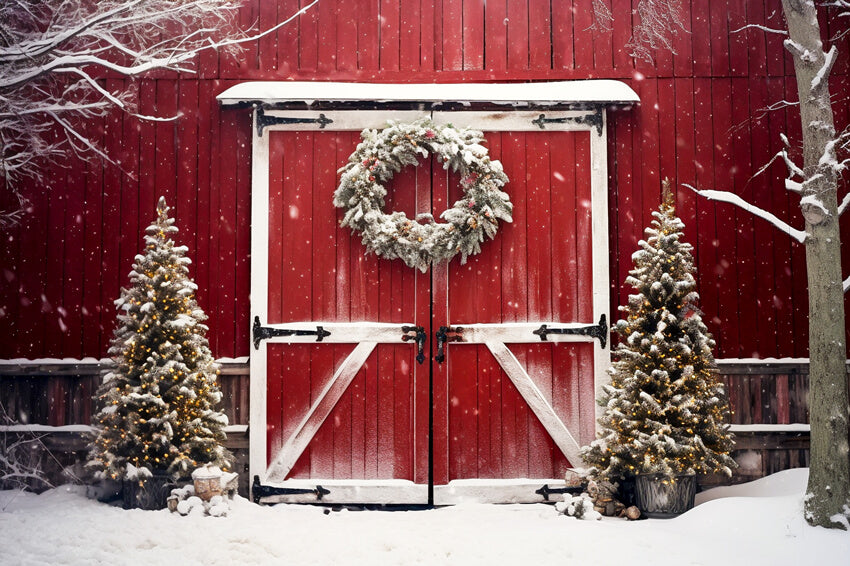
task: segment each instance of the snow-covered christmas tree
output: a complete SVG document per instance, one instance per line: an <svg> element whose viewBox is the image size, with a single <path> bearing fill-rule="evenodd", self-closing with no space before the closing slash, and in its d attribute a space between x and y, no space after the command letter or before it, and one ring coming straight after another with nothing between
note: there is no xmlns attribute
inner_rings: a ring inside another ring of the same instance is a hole
<svg viewBox="0 0 850 566"><path fill-rule="evenodd" d="M116 305L119 311L117 325L109 352L117 367L106 375L97 393L102 407L94 420L99 432L93 442L90 464L104 477L115 479L143 479L154 473L166 473L173 479L188 477L195 468L206 463L226 467L231 457L222 445L227 418L215 408L222 398L216 382L219 370L210 351L206 337L205 315L197 303L194 294L197 287L189 278L186 246L176 246L172 238L177 230L162 197L157 205L157 218L146 230L144 255L137 255L130 276L131 288L122 290Z"/></svg>
<svg viewBox="0 0 850 566"><path fill-rule="evenodd" d="M674 200L669 184L665 179L662 203L633 258L634 264L626 283L636 289L627 306L619 307L628 316L616 324L615 331L621 338L610 373L611 381L599 402L605 408L596 440L582 452L584 457L600 476L611 479L647 474L672 475L721 472L728 475L736 464L729 455L733 442L724 421L729 410L722 384L718 381L712 350L715 344L699 314L692 246L682 241L684 224L675 214Z"/></svg>

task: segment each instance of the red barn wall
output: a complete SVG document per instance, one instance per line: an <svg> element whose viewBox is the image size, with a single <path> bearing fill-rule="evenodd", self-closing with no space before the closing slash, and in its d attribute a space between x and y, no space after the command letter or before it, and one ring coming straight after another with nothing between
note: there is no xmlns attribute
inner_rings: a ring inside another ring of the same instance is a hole
<svg viewBox="0 0 850 566"><path fill-rule="evenodd" d="M631 257L659 199L661 179L734 192L800 227L803 223L794 201L783 189L784 166L777 163L757 178L752 175L781 148L780 133L799 141L799 117L793 108L765 111L770 104L797 98L792 63L778 36L753 29L735 32L748 23L782 28L781 14L773 0L735 0L686 3L684 10L690 33L680 33L675 43L676 55L660 51L654 64L633 60L627 53L634 0L607 0L615 19L610 30L593 29L589 0L516 1L341 0L320 3L297 21L249 46L238 56L209 53L200 58L197 75L160 75L131 83L119 78L105 79L107 89L135 88L141 114L182 115L174 122L145 122L119 113L86 127L121 167L89 159L49 171L47 187L29 187L30 211L19 226L4 231L0 251L0 358L76 358L105 356L115 319L114 301L141 247L141 234L153 218L156 199L163 194L175 210L181 244L188 245L200 303L209 315L210 341L216 357L246 356L249 348L250 120L248 111L220 110L214 97L232 84L247 80L316 80L398 82L525 81L613 78L626 82L642 97L639 107L609 113L609 142L612 314L630 292L621 285L631 265ZM728 205L715 205L679 188L678 203L688 239L695 247L702 308L717 340L719 357L806 357L807 299L803 248L775 229ZM842 40L831 83L839 126L848 125L850 111L842 101L850 90L850 33ZM241 11L241 22L266 27L298 10L298 1L252 1ZM826 17L823 32L831 38L846 22Z"/></svg>

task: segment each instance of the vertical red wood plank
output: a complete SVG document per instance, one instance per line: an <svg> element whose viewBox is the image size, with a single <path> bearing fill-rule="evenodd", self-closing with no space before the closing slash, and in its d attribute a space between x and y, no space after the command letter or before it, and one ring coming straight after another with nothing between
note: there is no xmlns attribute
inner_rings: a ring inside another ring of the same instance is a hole
<svg viewBox="0 0 850 566"><path fill-rule="evenodd" d="M233 267L235 280L234 295L234 342L229 346L232 357L248 356L251 330L250 311L250 280L251 196L251 162L252 124L249 114L237 114L236 150L237 156L235 217L235 254Z"/></svg>
<svg viewBox="0 0 850 566"><path fill-rule="evenodd" d="M679 4L683 20L688 31L686 32L679 30L673 40L673 47L676 53L673 59L673 69L675 77L693 77L694 63L693 54L695 35L691 33L693 17L692 2L683 2ZM745 2L748 0L740 0Z"/></svg>
<svg viewBox="0 0 850 566"><path fill-rule="evenodd" d="M734 209L719 212L716 222L716 240L717 262L712 273L702 273L703 278L713 280L714 293L717 297L717 311L712 312L704 309L706 319L711 320L718 316L721 322L712 330L720 351L734 349L740 342L738 304L740 293L735 266L739 254L736 248L736 231L738 227L738 211ZM730 136L733 125L731 118L733 110L732 88L730 79L714 78L712 85L712 104L714 152L714 186L721 190L732 190L734 186L732 150L733 142Z"/></svg>
<svg viewBox="0 0 850 566"><path fill-rule="evenodd" d="M284 185L282 215L283 229L282 260L283 320L289 322L312 320L312 296L311 282L304 271L312 265L311 246L304 243L305 235L311 235L312 213L311 198L314 133L297 132L286 135L283 155L292 156L284 159ZM313 347L305 344L287 346L282 356L283 371L284 435L288 436L293 428L301 419L326 383L329 376L322 373L322 367L312 368L311 357ZM312 451L306 451L292 472L292 477L307 476L313 468ZM323 475L333 473L330 462L321 462Z"/></svg>
<svg viewBox="0 0 850 566"><path fill-rule="evenodd" d="M805 246L795 241L791 241L793 292L793 317L794 343L793 348L787 355L795 357L808 357L808 287ZM788 118L785 132L790 140L802 140L802 126L798 110L788 110ZM799 205L799 201L794 195L788 195L791 202L788 220L791 225L801 227L805 225ZM848 125L847 115L850 111L846 105L833 104L834 115L837 119L836 124ZM785 100L794 100L797 92L795 80L785 80ZM842 242L850 241L850 225L845 222ZM792 152L793 157L798 163L802 162L802 156L797 152ZM845 173L844 191L848 188L847 177ZM844 245L844 254L850 251L849 247ZM849 297L845 292L845 304ZM840 89L833 92L842 92ZM784 174L777 171L775 174Z"/></svg>
<svg viewBox="0 0 850 566"><path fill-rule="evenodd" d="M748 50L748 75L752 77L764 75L767 71L767 65L766 36L769 34L755 27L751 27L741 33L746 34ZM748 1L746 7L746 12L747 24L766 25L765 12L765 6L762 2L756 1Z"/></svg>
<svg viewBox="0 0 850 566"><path fill-rule="evenodd" d="M283 277L283 228L284 160L294 158L286 153L288 146L286 138L287 134L268 131L269 155L269 193L268 218L269 226L268 245L267 322L272 324L284 322L282 299L284 295L282 287ZM267 444L267 455L269 462L275 458L283 442L283 355L285 346L281 344L267 344Z"/></svg>
<svg viewBox="0 0 850 566"><path fill-rule="evenodd" d="M791 239L773 228L773 248L775 272L774 277L774 285L768 290L763 291L774 309L776 320L776 356L790 355L798 338L794 326L794 315L791 303L792 296L791 292L792 274ZM787 173L784 167L777 165L771 169L770 185L772 201L770 210L781 218L789 219L790 202L791 192L784 190L784 180ZM789 133L785 109L770 111L768 117L771 154L775 153L781 146L781 136ZM785 78L768 81L767 97L770 102L786 99ZM795 208L798 208L799 197L794 196ZM796 226L804 226L802 219Z"/></svg>
<svg viewBox="0 0 850 566"><path fill-rule="evenodd" d="M528 4L529 68L533 70L546 70L551 69L552 61L552 49L550 0L530 0Z"/></svg>
<svg viewBox="0 0 850 566"><path fill-rule="evenodd" d="M485 56L484 67L491 71L505 71L507 67L507 9L505 0L498 2L491 2L487 4L485 11L484 33L485 45Z"/></svg>
<svg viewBox="0 0 850 566"><path fill-rule="evenodd" d="M501 385L502 373L499 365L486 348L480 348L479 363L478 425L479 435L477 477L488 478L501 478L501 453L502 449L501 420ZM479 289L478 320L489 323L502 323L501 309L503 301L501 289L502 271L506 268L501 262L502 248L506 243L502 229L506 223L502 223L495 239L487 243L481 254L475 258L480 258L481 283ZM502 152L501 134L489 133L486 138L491 159L498 160Z"/></svg>
<svg viewBox="0 0 850 566"><path fill-rule="evenodd" d="M419 26L422 19L421 7L418 1L416 2L408 2L404 7L399 9L399 68L403 71L418 71L420 67L420 52L421 40L419 34Z"/></svg>
<svg viewBox="0 0 850 566"><path fill-rule="evenodd" d="M62 282L64 275L63 247L66 198L66 170L51 170L50 182L51 186L45 205L46 222L38 227L39 232L46 234L45 263L44 279L34 282L32 300L38 301L43 327L43 336L38 337L39 341L34 344L32 357L62 357L62 346L63 332L59 323L60 315L56 308L61 308L62 292Z"/></svg>
<svg viewBox="0 0 850 566"><path fill-rule="evenodd" d="M593 42L593 32L591 28L594 23L592 12L584 6L578 7L573 1L573 29L572 33L573 41L575 63L574 68L588 73L592 73L594 65ZM624 18L627 22L629 18Z"/></svg>
<svg viewBox="0 0 850 566"><path fill-rule="evenodd" d="M758 357L771 357L776 355L776 313L772 298L773 293L775 268L773 256L775 229L769 223L756 219L754 223L756 277L755 296L757 308L756 328L754 350ZM751 134L752 163L754 168L759 168L768 162L772 155L774 143L770 138L769 120L762 112L760 120L758 111L764 108L770 103L767 86L767 79L757 79L750 82L750 114L756 114L756 120L752 121ZM775 187L770 183L769 176L763 174L751 179L753 204L766 210L772 210L772 195ZM780 234L779 238L786 238L785 234Z"/></svg>
<svg viewBox="0 0 850 566"><path fill-rule="evenodd" d="M577 245L588 236L577 232L576 219L580 204L576 192L576 175L585 168L576 164L576 134L564 132L550 135L551 141L556 150L551 153L551 199L553 236L551 261L552 283L553 321L568 322L578 322L579 286L587 286L590 282L580 281L578 270ZM553 368L556 378L552 393L552 407L570 431L579 431L580 408L579 403L581 387L575 349L572 344L553 345Z"/></svg>
<svg viewBox="0 0 850 566"><path fill-rule="evenodd" d="M576 176L575 176L577 205L576 210L577 274L578 281L577 310L579 320L595 322L600 314L594 312L592 287L593 275L592 203L592 192L590 166L590 136L596 132L580 132L575 135ZM578 439L582 444L593 439L595 432L594 366L594 345L587 343L569 345L575 349L578 364L579 394L579 420ZM578 463L570 462L574 467Z"/></svg>
<svg viewBox="0 0 850 566"><path fill-rule="evenodd" d="M129 266L122 265L119 246L122 238L122 234L127 228L121 207L122 193L122 184L128 178L124 170L107 164L103 169L103 204L101 221L102 225L102 244L103 250L100 274L101 282L101 293L97 307L100 316L101 344L98 357L107 356L108 345L116 320L113 302L119 295L119 290L123 283L123 276ZM131 133L124 127L125 121L120 112L112 112L106 118L104 134L104 148L106 153L116 159L123 159L124 155L123 147L125 136L131 137ZM105 87L113 92L125 84L120 80L108 80ZM122 218L122 222L114 222L118 218Z"/></svg>
<svg viewBox="0 0 850 566"><path fill-rule="evenodd" d="M462 4L462 25L463 70L479 70L484 68L485 42L485 0L464 0Z"/></svg>
<svg viewBox="0 0 850 566"><path fill-rule="evenodd" d="M156 176L156 145L157 123L140 119L139 124L139 222L139 233L136 240L135 254L139 252L139 243L145 229L155 217L155 213L157 197ZM142 80L140 86L140 113L144 115L156 115L157 111L156 105L157 81L153 80Z"/></svg>
<svg viewBox="0 0 850 566"><path fill-rule="evenodd" d="M593 30L594 68L595 76L610 76L615 66L614 61L614 51L622 49L624 44L614 44L614 39L613 30L604 30L597 24ZM606 4L609 10L612 8L611 0L599 0ZM614 13L616 17L620 17L624 18L625 14L622 15ZM669 54L667 58L669 62Z"/></svg>
<svg viewBox="0 0 850 566"><path fill-rule="evenodd" d="M739 76L743 77L747 76L748 70L748 39L745 27L748 23L746 9L747 0L730 0L728 10L728 33L730 74L733 76Z"/></svg>
<svg viewBox="0 0 850 566"><path fill-rule="evenodd" d="M730 67L730 53L729 47L730 35L727 23L730 7L726 3L714 2L709 4L710 51L711 53L711 72L714 77L723 77L728 76Z"/></svg>
<svg viewBox="0 0 850 566"><path fill-rule="evenodd" d="M631 256L637 248L638 234L641 229L640 222L640 208L642 199L635 185L633 150L633 142L636 117L634 113L618 115L616 121L612 120L613 124L611 139L618 157L614 163L616 200L611 201L617 212L615 226L617 259L616 268L612 272L615 276L615 291L612 295L612 318L618 316L617 306L627 304L627 298L630 290L624 283L631 265Z"/></svg>
<svg viewBox="0 0 850 566"><path fill-rule="evenodd" d="M64 357L79 358L81 354L80 347L80 337L82 330L78 313L81 306L83 278L83 259L80 255L84 248L83 219L85 189L80 190L85 184L85 164L82 160L78 163L74 163L65 172L65 185L60 190L64 203L64 236L53 242L61 258L57 264L57 275L61 274L55 293L46 294L54 306L50 324L58 326L58 335L62 340L48 345L56 357Z"/></svg>
<svg viewBox="0 0 850 566"><path fill-rule="evenodd" d="M756 301L759 292L756 279L756 251L754 237L754 222L760 222L748 214L737 213L737 223L735 248L738 256L734 262L737 276L738 310L740 339L738 344L725 344L719 355L723 357L751 357L756 350L753 337L753 329L747 330L747 326L757 319L758 313ZM734 78L731 83L733 103L731 113L732 129L732 177L733 191L749 202L753 202L753 187L750 177L755 169L751 160L751 143L749 95L750 81L744 78ZM728 281L720 283L725 287L732 287Z"/></svg>
<svg viewBox="0 0 850 566"><path fill-rule="evenodd" d="M574 68L574 47L573 43L574 31L572 4L571 1L552 2L551 10L552 24L552 64L553 70L565 70Z"/></svg>
<svg viewBox="0 0 850 566"><path fill-rule="evenodd" d="M525 152L526 133L503 133L500 159L510 182L508 188L513 206L513 222L500 228L505 244L502 248L502 265L525 265L528 244L527 223L527 180ZM500 371L501 399L502 449L501 453L503 477L527 477L528 450L525 441L528 421L524 404L515 387L505 373ZM527 279L520 269L504 269L502 273L502 316L504 322L524 322L528 320ZM526 348L515 346L512 350L524 368L526 363Z"/></svg>
<svg viewBox="0 0 850 566"><path fill-rule="evenodd" d="M677 147L675 121L677 109L673 79L659 79L657 84L658 88L658 97L656 103L658 107L659 137L658 149L660 166L659 179L669 178L673 185L673 189L677 190L676 177L676 151Z"/></svg>
<svg viewBox="0 0 850 566"><path fill-rule="evenodd" d="M420 49L424 47L420 37L420 24L422 20L421 7L419 1L415 2L408 2L400 12L400 36L399 47L400 51L399 60L399 66L402 71L420 71Z"/></svg>
<svg viewBox="0 0 850 566"><path fill-rule="evenodd" d="M318 67L319 45L319 34L320 30L319 21L320 10L316 10L316 6L298 17L299 24L298 35L298 50L299 48L298 71L310 74L314 73ZM309 0L300 0L299 4L299 8L304 6L309 3Z"/></svg>
<svg viewBox="0 0 850 566"><path fill-rule="evenodd" d="M156 201L160 197L165 197L168 204L172 209L171 214L177 213L176 190L177 168L176 158L178 149L175 145L175 134L176 124L172 121L166 122L157 122L154 130L155 140L154 195ZM173 117L177 115L177 88L176 81L167 79L156 80L156 112L158 116L167 117ZM183 233L182 226L178 225L181 230L179 238L182 244L185 237ZM153 211L150 218L154 217Z"/></svg>
<svg viewBox="0 0 850 566"><path fill-rule="evenodd" d="M379 66L381 70L399 70L400 45L399 26L400 13L399 0L380 0L379 4L380 8L379 15L380 29L379 33L380 43Z"/></svg>
<svg viewBox="0 0 850 566"><path fill-rule="evenodd" d="M358 29L359 21L364 16L357 11L358 3L354 0L346 0L334 3L335 9L337 41L336 52L336 68L342 72L351 72L356 70L358 65Z"/></svg>
<svg viewBox="0 0 850 566"><path fill-rule="evenodd" d="M439 68L444 71L463 69L463 51L464 47L463 40L464 25L463 20L463 2L448 0L438 1L442 7L441 13L442 47L442 63Z"/></svg>
<svg viewBox="0 0 850 566"><path fill-rule="evenodd" d="M419 39L420 43L420 68L423 73L429 74L433 72L438 64L438 60L435 54L439 37L436 33L435 22L435 2L427 0L422 0L420 4L420 19L419 23L420 31Z"/></svg>
<svg viewBox="0 0 850 566"><path fill-rule="evenodd" d="M529 23L528 4L520 0L507 0L507 25L508 57L507 61L509 70L515 71L528 69L529 59Z"/></svg>
<svg viewBox="0 0 850 566"><path fill-rule="evenodd" d="M700 198L697 202L698 237L696 244L696 262L698 287L700 295L700 307L706 314L704 321L715 332L720 321L718 303L715 269L717 265L717 234L715 222L717 217L717 208L715 203ZM694 80L694 101L695 113L694 128L695 134L696 178L697 188L714 187L715 178L713 146L712 115L712 80L699 78ZM724 210L725 215L731 213Z"/></svg>
<svg viewBox="0 0 850 566"><path fill-rule="evenodd" d="M768 76L785 76L785 57L786 51L783 44L785 36L775 33L764 33L766 45L766 52L767 72ZM765 4L765 20L763 25L771 29L785 30L785 25L783 12L774 3L767 1Z"/></svg>
<svg viewBox="0 0 850 566"><path fill-rule="evenodd" d="M196 230L195 273L195 281L198 286L197 301L211 314L214 306L211 278L215 263L211 253L213 246L211 219L211 197L217 182L213 183L212 169L218 161L217 156L213 152L213 130L218 128L218 105L215 100L216 86L213 81L203 80L198 83L197 148L196 154L197 182L195 197ZM212 332L208 332L208 337L212 339Z"/></svg>
<svg viewBox="0 0 850 566"><path fill-rule="evenodd" d="M300 67L300 34L302 26L306 22L306 18L301 16L276 32L277 44L277 63L279 75L286 76L297 73ZM278 20L289 17L300 9L300 0L277 0L277 14Z"/></svg>
<svg viewBox="0 0 850 566"><path fill-rule="evenodd" d="M684 224L684 240L694 246L695 252L698 242L697 203L699 199L692 191L685 189L682 185L686 183L695 187L696 179L695 128L694 89L694 81L689 78L674 79L675 97L676 164L674 188L676 192L677 213Z"/></svg>
<svg viewBox="0 0 850 566"><path fill-rule="evenodd" d="M380 19L379 2L371 0L358 0L358 13L363 13L364 17L358 19L357 27L358 31L358 68L363 70L376 71L379 67L379 56L381 47L380 38L381 19Z"/></svg>
<svg viewBox="0 0 850 566"><path fill-rule="evenodd" d="M659 201L661 179L659 175L660 165L659 127L660 109L658 105L658 96L659 81L651 79L647 79L637 83L639 95L641 99L641 132L642 136L640 141L641 163L641 188L644 201L642 227L647 227L651 220L651 211L656 209Z"/></svg>
<svg viewBox="0 0 850 566"><path fill-rule="evenodd" d="M308 182L312 185L303 202L305 208L311 208L311 230L303 244L311 250L310 272L303 274L310 279L311 295L311 307L310 320L321 321L337 321L336 278L334 271L336 264L336 210L329 205L336 182L336 161L327 157L336 155L336 136L332 133L316 133L313 137L314 146L310 156L313 174ZM352 472L351 438L352 434L352 410L351 391L362 378L359 374L353 381L337 406L333 409L325 426L321 427L311 442L311 476L316 477L351 478ZM315 382L327 383L342 360L336 359L336 347L327 345L316 345L311 348L310 358L312 377Z"/></svg>
<svg viewBox="0 0 850 566"><path fill-rule="evenodd" d="M694 38L693 44L693 71L694 77L702 77L711 76L711 36L709 3L691 3L691 32Z"/></svg>
<svg viewBox="0 0 850 566"><path fill-rule="evenodd" d="M260 71L260 75L265 78L273 78L278 67L278 48L277 43L278 37L278 33L271 33L261 38L258 42L257 52L258 66ZM258 30L264 31L269 29L279 22L278 9L279 2L259 1Z"/></svg>
<svg viewBox="0 0 850 566"><path fill-rule="evenodd" d="M235 339L235 282L234 278L236 231L236 199L238 158L237 149L237 113L221 113L219 140L221 151L217 160L220 165L218 180L218 200L211 203L217 219L217 238L218 252L216 265L226 267L217 270L216 279L214 307L210 309L212 316L209 322L214 323L216 339L216 346L213 350L214 355L219 356L233 351Z"/></svg>
<svg viewBox="0 0 850 566"><path fill-rule="evenodd" d="M103 282L102 274L106 271L103 264L103 254L104 240L103 235L104 201L108 191L104 181L104 163L93 161L88 163L84 197L83 226L84 246L80 263L82 267L82 299L79 311L81 321L80 334L82 348L81 355L96 358L100 356L104 340L100 317L101 303L101 293ZM105 147L104 133L109 117L105 117L90 123L90 135L100 147Z"/></svg>
<svg viewBox="0 0 850 566"><path fill-rule="evenodd" d="M789 383L788 375L777 375L774 377L776 390L776 397L774 405L776 408L776 418L775 422L781 424L790 424L790 410L789 391L788 387Z"/></svg>
<svg viewBox="0 0 850 566"><path fill-rule="evenodd" d="M343 35L347 32L352 34L356 33L356 27L350 28L340 22L339 29L337 20L339 6L338 2L321 2L310 11L317 11L318 27L317 31L318 39L317 76L333 76L337 69L338 47L337 41L341 42L339 48L344 45Z"/></svg>
<svg viewBox="0 0 850 566"><path fill-rule="evenodd" d="M526 138L526 158L527 164L526 177L528 184L528 209L534 211L539 220L530 223L527 229L528 237L527 266L526 264L529 321L546 321L552 319L552 275L549 269L552 251L552 211L549 186L550 178L550 167L549 158L550 148L549 135L541 132L528 134ZM534 414L528 410L528 423L529 477L547 477L546 470L551 469L551 455L543 448L551 442ZM552 388L552 357L551 346L528 346L526 370L546 398L551 402Z"/></svg>
<svg viewBox="0 0 850 566"><path fill-rule="evenodd" d="M181 231L181 242L189 248L188 255L193 261L190 271L194 279L197 274L199 243L196 238L197 209L196 198L199 192L196 176L197 172L197 157L199 152L198 131L198 118L201 113L198 102L198 81L186 79L177 82L178 94L177 110L182 114L176 125L176 159L174 211L177 225Z"/></svg>

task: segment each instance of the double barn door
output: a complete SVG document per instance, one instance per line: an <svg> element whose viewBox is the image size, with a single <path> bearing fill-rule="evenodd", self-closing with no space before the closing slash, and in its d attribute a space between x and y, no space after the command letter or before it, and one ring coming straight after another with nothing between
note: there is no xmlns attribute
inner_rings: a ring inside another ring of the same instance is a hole
<svg viewBox="0 0 850 566"><path fill-rule="evenodd" d="M607 253L604 199L594 181L604 117L599 109L599 128L579 112L550 113L546 129L537 112L496 115L469 113L429 113L433 120L485 129L490 158L500 160L510 181L506 188L514 207L513 223L501 223L495 240L484 242L482 252L461 265L458 257L422 273L400 262L366 254L358 235L338 224L342 214L332 204L338 173L356 147L362 127L381 127L387 119L416 120L422 112L258 113L254 152L253 313L251 451L254 496L270 500L364 503L443 504L471 498L490 501L532 501L546 497L540 487L556 483L570 465L580 466L578 448L593 439L597 388L607 359ZM437 217L460 197L459 179L432 157L397 174L388 185L386 211L402 210L411 218L427 211Z"/></svg>

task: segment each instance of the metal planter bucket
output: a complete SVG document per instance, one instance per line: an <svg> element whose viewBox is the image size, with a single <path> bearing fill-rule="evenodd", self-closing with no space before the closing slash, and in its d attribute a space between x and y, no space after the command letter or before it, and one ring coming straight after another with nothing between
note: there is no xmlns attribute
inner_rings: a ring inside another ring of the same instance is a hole
<svg viewBox="0 0 850 566"><path fill-rule="evenodd" d="M123 480L123 509L161 510L167 507L167 499L174 485L169 474L165 473L155 473L141 481L137 480Z"/></svg>
<svg viewBox="0 0 850 566"><path fill-rule="evenodd" d="M636 485L635 489L636 503L644 516L652 518L673 518L693 508L696 489L696 475L680 475L672 478L659 474L636 475Z"/></svg>

